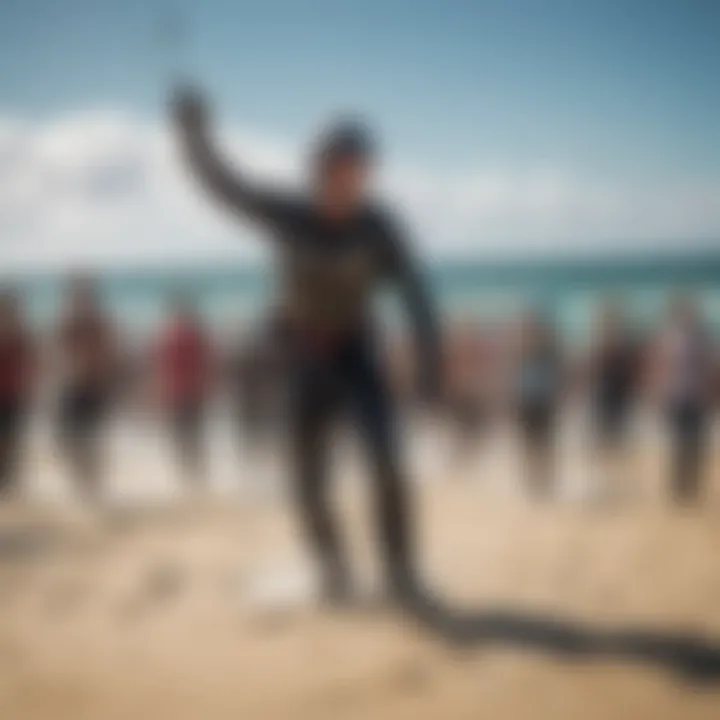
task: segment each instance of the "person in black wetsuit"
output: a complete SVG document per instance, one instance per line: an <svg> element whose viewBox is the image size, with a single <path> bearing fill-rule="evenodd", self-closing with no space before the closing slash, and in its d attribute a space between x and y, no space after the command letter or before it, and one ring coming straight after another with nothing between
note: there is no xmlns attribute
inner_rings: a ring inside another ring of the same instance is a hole
<svg viewBox="0 0 720 720"><path fill-rule="evenodd" d="M213 146L206 103L197 91L184 89L175 96L174 116L189 167L211 194L241 216L257 221L274 239L281 261L281 301L287 326L286 341L291 390L289 417L299 506L307 533L321 564L325 597L333 602L348 598L350 584L345 558L328 503L325 451L331 424L339 411L351 407L371 456L378 504L377 514L389 589L402 602L419 597L412 546L411 515L405 482L399 463L389 394L378 358L370 312L371 300L386 281L396 284L405 296L414 321L421 368L421 384L426 397L436 397L439 383L439 337L426 290L393 217L366 199L365 194L374 154L371 139L362 124L340 121L323 136L314 156L314 185L307 194L290 194L256 186L241 172L231 171Z"/></svg>

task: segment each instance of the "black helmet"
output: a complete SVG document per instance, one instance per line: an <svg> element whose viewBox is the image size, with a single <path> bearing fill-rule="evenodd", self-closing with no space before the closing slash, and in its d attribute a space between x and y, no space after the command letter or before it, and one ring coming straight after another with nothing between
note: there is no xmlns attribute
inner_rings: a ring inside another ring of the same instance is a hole
<svg viewBox="0 0 720 720"><path fill-rule="evenodd" d="M321 168L329 163L341 158L351 158L369 161L373 159L377 152L375 142L367 125L358 120L346 118L335 122L322 133L318 142L315 155L316 167Z"/></svg>

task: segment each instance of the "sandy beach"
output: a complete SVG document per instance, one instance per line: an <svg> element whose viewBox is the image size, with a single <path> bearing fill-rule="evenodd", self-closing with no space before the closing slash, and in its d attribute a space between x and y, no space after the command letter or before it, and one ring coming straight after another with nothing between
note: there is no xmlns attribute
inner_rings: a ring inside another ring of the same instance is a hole
<svg viewBox="0 0 720 720"><path fill-rule="evenodd" d="M272 488L283 470L217 460L212 497L184 499L170 493L172 470L158 452L127 439L111 483L156 489L156 501L112 502L92 521L80 520L57 500L62 496L62 469L49 448L34 448L29 471L32 498L0 508L0 717L15 720L235 719L410 718L717 718L720 711L720 457L713 457L708 497L700 508L683 510L672 507L662 494L658 447L646 443L631 457L633 483L642 490L620 503L587 505L564 496L550 505L530 505L517 490L517 471L496 444L456 472L413 451L423 563L428 581L463 623L413 618L374 604L332 613L307 602L263 606L262 596L302 590L307 563L289 506ZM367 521L367 487L348 482L337 493L361 577L374 575L372 534ZM243 493L232 488L233 478L244 486ZM349 473L352 459L340 462Z"/></svg>

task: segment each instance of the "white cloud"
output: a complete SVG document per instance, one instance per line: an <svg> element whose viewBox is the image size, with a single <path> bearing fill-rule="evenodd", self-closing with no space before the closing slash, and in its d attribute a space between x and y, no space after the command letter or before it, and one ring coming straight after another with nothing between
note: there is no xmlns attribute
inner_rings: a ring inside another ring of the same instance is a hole
<svg viewBox="0 0 720 720"><path fill-rule="evenodd" d="M167 130L121 112L99 109L39 123L0 115L0 251L3 269L59 267L71 264L180 263L203 259L245 260L258 257L262 244L254 240L255 229L237 223L204 200L181 167ZM452 175L425 167L388 167L382 179L383 188L397 200L416 231L425 250L433 256L561 249L588 250L610 247L644 249L685 245L690 240L720 236L720 178L714 183L678 182L671 186L637 187L622 181L604 182L561 167L460 168ZM301 173L301 155L282 142L236 127L223 135L227 149L257 175L297 180Z"/></svg>

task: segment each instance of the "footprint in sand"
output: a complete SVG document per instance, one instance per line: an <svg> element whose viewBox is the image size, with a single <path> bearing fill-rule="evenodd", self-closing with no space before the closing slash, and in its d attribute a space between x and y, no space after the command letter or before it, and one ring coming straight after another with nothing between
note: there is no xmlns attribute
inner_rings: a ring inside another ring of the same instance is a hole
<svg viewBox="0 0 720 720"><path fill-rule="evenodd" d="M414 693L418 693L427 689L432 679L432 674L429 667L425 664L414 659L410 659L392 672L389 678L388 683L390 688L403 692Z"/></svg>
<svg viewBox="0 0 720 720"><path fill-rule="evenodd" d="M167 605L171 601L177 599L186 587L187 579L185 571L175 564L168 562L158 562L142 573L136 593L120 608L120 614L126 619L135 619L146 614L151 611Z"/></svg>
<svg viewBox="0 0 720 720"><path fill-rule="evenodd" d="M318 601L317 586L313 574L297 568L291 568L277 572L260 575L245 585L242 599L244 607L250 612L254 628L264 634L276 632L288 626L300 613L316 607Z"/></svg>
<svg viewBox="0 0 720 720"><path fill-rule="evenodd" d="M359 704L379 690L386 696L410 695L415 696L427 691L432 680L432 673L430 668L425 664L413 658L402 662L398 667L390 669L386 675L378 682L375 678L363 678L356 682L339 681L326 690L321 697L321 703L323 707L332 707L339 712L349 708L357 708Z"/></svg>

